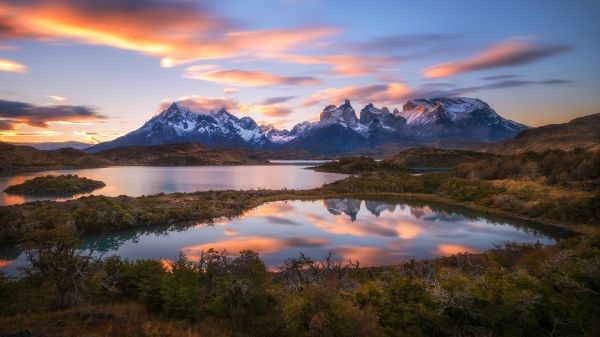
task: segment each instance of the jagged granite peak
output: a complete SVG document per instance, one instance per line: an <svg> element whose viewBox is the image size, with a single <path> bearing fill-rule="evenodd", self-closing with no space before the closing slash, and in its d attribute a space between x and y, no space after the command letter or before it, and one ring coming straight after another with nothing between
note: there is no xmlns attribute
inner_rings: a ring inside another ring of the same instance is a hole
<svg viewBox="0 0 600 337"><path fill-rule="evenodd" d="M336 123L342 123L346 124L350 126L358 124L358 119L355 113L356 112L347 98L344 103L339 106L331 105L327 106L321 113L319 123L323 124Z"/></svg>
<svg viewBox="0 0 600 337"><path fill-rule="evenodd" d="M383 211L387 211L391 213L395 211L397 205L393 204L389 204L384 202L375 201L371 200L366 200L365 202L365 206L368 211L372 214L378 217L380 216L380 215Z"/></svg>
<svg viewBox="0 0 600 337"><path fill-rule="evenodd" d="M376 108L373 103L369 103L361 110L360 117L360 123L366 125L371 129L374 129L380 127L386 128L390 131L395 130L399 131L406 123L406 120L401 116L392 114L386 106L380 109Z"/></svg>
<svg viewBox="0 0 600 337"><path fill-rule="evenodd" d="M379 115L383 112L382 111L376 108L373 104L374 103L368 103L361 111L359 120L361 124L366 124L372 121L374 117Z"/></svg>
<svg viewBox="0 0 600 337"><path fill-rule="evenodd" d="M350 217L351 221L355 221L360 210L362 202L360 199L344 198L346 199L327 199L323 201L324 205L329 212L334 215L338 215L345 214Z"/></svg>

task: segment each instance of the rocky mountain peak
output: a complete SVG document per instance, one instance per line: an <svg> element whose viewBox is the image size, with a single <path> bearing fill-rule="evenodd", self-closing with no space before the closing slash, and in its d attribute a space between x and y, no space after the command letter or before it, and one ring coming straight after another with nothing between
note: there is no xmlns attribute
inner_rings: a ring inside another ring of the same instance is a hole
<svg viewBox="0 0 600 337"><path fill-rule="evenodd" d="M320 114L320 123L324 124L337 123L341 123L349 125L354 125L358 123L358 119L356 116L354 108L351 106L350 102L347 98L344 103L339 106L331 105L327 106Z"/></svg>

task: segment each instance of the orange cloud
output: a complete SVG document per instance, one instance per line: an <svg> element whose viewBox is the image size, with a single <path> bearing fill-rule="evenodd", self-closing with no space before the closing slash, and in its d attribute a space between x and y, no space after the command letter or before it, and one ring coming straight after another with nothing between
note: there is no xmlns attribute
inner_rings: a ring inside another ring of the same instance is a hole
<svg viewBox="0 0 600 337"><path fill-rule="evenodd" d="M371 222L365 219L359 222L351 221L351 219L346 217L337 216L330 220L310 214L306 215L307 220L315 226L328 233L340 235L350 235L358 237L374 236L381 237L394 237L398 235L398 232L396 228L396 223L391 222L384 219L379 219L375 222Z"/></svg>
<svg viewBox="0 0 600 337"><path fill-rule="evenodd" d="M240 231L236 229L231 228L228 228L224 229L224 234L228 236L234 236L238 234L239 234Z"/></svg>
<svg viewBox="0 0 600 337"><path fill-rule="evenodd" d="M324 238L306 238L302 237L285 239L267 237L253 236L248 237L236 237L219 241L183 248L182 251L189 259L193 261L199 257L202 251L206 251L212 248L218 251L225 251L229 253L237 253L243 250L251 250L263 254L268 254L277 252L292 247L308 247L321 246L326 244L330 241Z"/></svg>
<svg viewBox="0 0 600 337"><path fill-rule="evenodd" d="M293 112L289 107L281 104L263 104L241 103L226 97L210 97L193 95L178 98L175 101L193 111L209 111L218 110L224 108L231 112L237 112L243 114L247 114L256 113L271 117L281 117L289 115ZM169 107L173 100L164 100L157 111L158 113Z"/></svg>
<svg viewBox="0 0 600 337"><path fill-rule="evenodd" d="M330 74L340 76L358 76L367 75L386 70L388 67L396 65L401 62L399 59L391 57L378 57L347 55L305 55L283 54L275 54L271 55L267 54L264 56L286 62L311 65L330 65L332 68Z"/></svg>
<svg viewBox="0 0 600 337"><path fill-rule="evenodd" d="M345 260L350 260L359 262L361 266L371 266L378 265L382 264L382 259L388 257L389 253L385 249L377 247L346 246L345 247L341 247L336 250L336 254L338 254Z"/></svg>
<svg viewBox="0 0 600 337"><path fill-rule="evenodd" d="M27 72L28 68L26 66L15 61L4 59L0 59L0 71L10 72L23 73Z"/></svg>
<svg viewBox="0 0 600 337"><path fill-rule="evenodd" d="M369 102L377 102L381 104L396 104L402 102L412 95L415 91L406 85L398 82L399 83L381 84L362 86L351 86L340 88L330 88L322 90L312 95L302 103L302 106L309 106L326 102L331 104L335 104L346 99L355 99L362 103Z"/></svg>
<svg viewBox="0 0 600 337"><path fill-rule="evenodd" d="M47 95L45 96L57 102L61 102L66 100L66 98L61 96L55 95Z"/></svg>
<svg viewBox="0 0 600 337"><path fill-rule="evenodd" d="M0 260L0 268L2 268L6 267L11 264L13 263L13 261L5 260Z"/></svg>
<svg viewBox="0 0 600 337"><path fill-rule="evenodd" d="M193 95L191 96L186 96L178 98L176 101L180 104L188 108L193 111L207 111L218 110L224 108L230 111L237 109L238 103L225 97L209 97ZM171 101L167 100L160 106L159 111L161 111L168 107L171 103Z"/></svg>
<svg viewBox="0 0 600 337"><path fill-rule="evenodd" d="M447 244L443 244L437 247L437 254L442 255L450 255L468 252L469 253L476 253L481 252L477 249L461 245Z"/></svg>
<svg viewBox="0 0 600 337"><path fill-rule="evenodd" d="M425 69L423 72L426 77L431 78L438 78L447 77L473 71L483 70L529 63L539 59L560 53L569 50L568 46L552 45L542 46L533 44L524 40L510 40L504 42L498 43L491 46L486 50L472 57L462 60L435 65Z"/></svg>
<svg viewBox="0 0 600 337"><path fill-rule="evenodd" d="M238 90L234 88L224 88L223 91L224 94L229 95L233 95L238 93Z"/></svg>
<svg viewBox="0 0 600 337"><path fill-rule="evenodd" d="M398 224L397 229L398 233L398 237L406 240L413 239L419 235L424 232L424 228L411 223L405 222Z"/></svg>
<svg viewBox="0 0 600 337"><path fill-rule="evenodd" d="M269 72L234 69L219 69L207 71L207 65L198 65L185 68L183 76L187 78L196 79L236 86L254 86L277 85L313 85L321 82L313 77L296 77L280 76Z"/></svg>
<svg viewBox="0 0 600 337"><path fill-rule="evenodd" d="M294 212L296 208L291 204L283 202L273 202L271 203L266 203L256 208L250 210L243 214L245 217L270 216L275 215L279 215Z"/></svg>
<svg viewBox="0 0 600 337"><path fill-rule="evenodd" d="M238 107L239 111L243 113L247 113L256 112L261 114L265 116L274 117L283 117L288 115L294 112L290 108L282 105L274 105L252 104L239 104Z"/></svg>
<svg viewBox="0 0 600 337"><path fill-rule="evenodd" d="M228 58L250 53L265 52L271 53L286 51L336 33L334 29L327 27L316 27L292 29L249 31L232 31L233 26L231 22L217 15L205 3L188 1L141 1L89 0L85 1L71 0L54 1L46 0L34 0L23 2L3 2L0 6L0 19L9 37L16 38L29 38L41 40L66 40L84 44L100 45L129 50L160 58L162 67L170 67L198 60Z"/></svg>

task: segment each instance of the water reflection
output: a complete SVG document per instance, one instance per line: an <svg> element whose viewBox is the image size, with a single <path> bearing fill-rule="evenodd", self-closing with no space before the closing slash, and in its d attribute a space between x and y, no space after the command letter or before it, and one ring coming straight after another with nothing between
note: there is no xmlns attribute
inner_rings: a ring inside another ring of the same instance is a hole
<svg viewBox="0 0 600 337"><path fill-rule="evenodd" d="M0 205L9 205L38 200L54 200L61 201L88 195L96 195L117 196L122 195L137 196L161 193L188 192L193 192L201 190L221 190L225 189L244 190L263 188L272 189L306 189L315 188L342 178L347 175L312 171L304 169L307 165L255 165L253 166L199 166L177 167L155 167L143 166L111 167L91 169L59 170L30 173L8 176L0 176ZM52 175L69 174L74 174L91 179L103 181L106 186L88 193L81 194L65 197L51 197L10 195L2 192L8 186L21 183L28 179L48 174Z"/></svg>
<svg viewBox="0 0 600 337"><path fill-rule="evenodd" d="M196 260L201 252L210 248L227 251L234 254L243 249L249 249L259 252L266 263L272 267L281 265L284 260L301 252L318 259L333 251L342 258L358 260L363 266L393 264L412 259L430 258L464 252L480 252L506 241L552 244L555 238L568 235L563 231L547 227L537 228L527 223L510 221L461 208L414 201L342 199L329 199L318 201L285 201L268 203L248 211L241 217L233 219L221 219L212 225L188 224L127 230L109 234L102 237L90 236L84 239L84 248L95 247L109 255L115 254L128 258L176 259L180 251L192 260ZM1 268L10 272L24 263L25 258L14 249L1 249L0 254Z"/></svg>

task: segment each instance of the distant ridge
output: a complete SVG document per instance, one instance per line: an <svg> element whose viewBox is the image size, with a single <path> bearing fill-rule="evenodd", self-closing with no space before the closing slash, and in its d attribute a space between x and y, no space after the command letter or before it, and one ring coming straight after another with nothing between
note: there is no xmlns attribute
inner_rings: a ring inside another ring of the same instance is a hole
<svg viewBox="0 0 600 337"><path fill-rule="evenodd" d="M72 148L64 148L53 150L42 151L29 146L21 146L0 142L0 172L25 171L32 171L54 169L81 168L90 167L99 167L108 166L112 164L111 162L76 149Z"/></svg>
<svg viewBox="0 0 600 337"><path fill-rule="evenodd" d="M529 151L539 152L550 149L570 150L577 148L594 151L600 151L600 113L590 115L581 117L574 119L567 123L557 124L552 124L526 130L520 133L513 139L498 143L482 147L481 150L484 151L505 154L517 153Z"/></svg>
<svg viewBox="0 0 600 337"><path fill-rule="evenodd" d="M87 149L95 144L92 144L74 141L67 141L63 142L52 142L30 143L10 143L14 145L25 146L29 146L35 148L39 150L54 150L62 148L72 148L80 150Z"/></svg>

